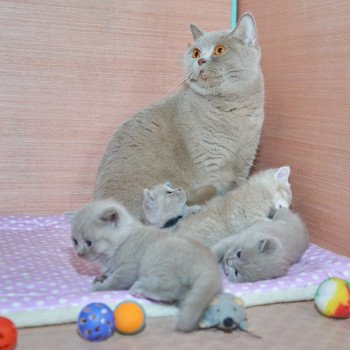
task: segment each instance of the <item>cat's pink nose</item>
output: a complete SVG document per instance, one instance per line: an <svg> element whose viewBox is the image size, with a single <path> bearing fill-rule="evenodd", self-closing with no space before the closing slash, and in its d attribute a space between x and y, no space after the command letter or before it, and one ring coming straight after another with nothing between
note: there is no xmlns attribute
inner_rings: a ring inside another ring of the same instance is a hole
<svg viewBox="0 0 350 350"><path fill-rule="evenodd" d="M198 63L200 66L206 62L206 60L204 59L200 59L199 58Z"/></svg>

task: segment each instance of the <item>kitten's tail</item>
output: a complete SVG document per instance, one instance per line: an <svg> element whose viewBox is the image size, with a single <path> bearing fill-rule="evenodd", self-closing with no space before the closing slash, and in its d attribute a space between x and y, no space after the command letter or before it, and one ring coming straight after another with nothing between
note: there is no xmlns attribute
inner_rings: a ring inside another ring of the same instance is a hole
<svg viewBox="0 0 350 350"><path fill-rule="evenodd" d="M216 272L215 274L213 273L207 273L198 277L182 303L180 307L180 311L176 326L176 330L184 332L189 332L197 329L201 317L206 309L217 294L221 293L222 289L222 284L220 274Z"/></svg>
<svg viewBox="0 0 350 350"><path fill-rule="evenodd" d="M213 197L217 195L217 190L215 186L213 185L206 185L208 186L203 186L192 192L188 197L188 199L186 203L189 207L190 206L198 204L203 204Z"/></svg>

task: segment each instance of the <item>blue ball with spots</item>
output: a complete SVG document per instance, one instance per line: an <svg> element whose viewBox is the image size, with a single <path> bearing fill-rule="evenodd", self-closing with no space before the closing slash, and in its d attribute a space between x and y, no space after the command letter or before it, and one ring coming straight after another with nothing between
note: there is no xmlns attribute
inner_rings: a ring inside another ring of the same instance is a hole
<svg viewBox="0 0 350 350"><path fill-rule="evenodd" d="M108 306L102 303L92 303L85 306L82 310L79 315L78 322L78 331L81 336L85 339L91 341L100 341L104 340L108 338L113 334L115 327L114 313Z"/></svg>

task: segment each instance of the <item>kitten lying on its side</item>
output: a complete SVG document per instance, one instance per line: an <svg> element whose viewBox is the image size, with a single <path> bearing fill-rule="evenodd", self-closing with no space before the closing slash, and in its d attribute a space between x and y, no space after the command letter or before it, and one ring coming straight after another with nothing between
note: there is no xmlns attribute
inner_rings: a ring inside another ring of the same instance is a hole
<svg viewBox="0 0 350 350"><path fill-rule="evenodd" d="M89 204L76 213L72 221L72 238L75 249L80 257L90 260L99 260L104 266L104 275L95 279L93 286L93 291L108 290L122 290L131 288L132 293L154 300L169 302L180 301L180 311L176 328L181 331L187 332L196 329L201 316L212 300L222 289L219 268L214 255L204 246L197 242L173 235L165 235L162 230L153 226L144 225L132 217L124 207L112 201L101 201Z"/></svg>
<svg viewBox="0 0 350 350"><path fill-rule="evenodd" d="M266 279L271 279L285 275L290 265L297 262L308 246L309 241L307 230L300 216L288 209L282 208L277 211L272 220L265 219L251 226L237 235L225 239L216 244L212 249L219 261L222 260L226 274L231 282L253 282Z"/></svg>
<svg viewBox="0 0 350 350"><path fill-rule="evenodd" d="M186 204L186 197L185 192L181 189L177 189L173 188L170 182L165 182L164 184L160 184L155 186L150 189L144 189L143 209L145 221L160 228L167 228L172 227L174 230L180 220L185 218L200 211L201 209L200 205L195 205L188 207Z"/></svg>
<svg viewBox="0 0 350 350"><path fill-rule="evenodd" d="M199 213L179 223L178 235L198 240L208 246L212 246L221 240L232 235L236 234L260 220L268 217L271 209L277 209L281 207L289 207L291 202L291 192L288 180L290 172L290 168L286 166L278 169L270 169L259 172L253 175L244 183L236 189L229 192L225 196L212 198L202 209Z"/></svg>

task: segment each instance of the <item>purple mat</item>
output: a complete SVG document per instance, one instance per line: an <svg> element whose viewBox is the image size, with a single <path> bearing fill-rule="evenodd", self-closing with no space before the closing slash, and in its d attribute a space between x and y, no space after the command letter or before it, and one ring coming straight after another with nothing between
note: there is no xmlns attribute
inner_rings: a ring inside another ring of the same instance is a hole
<svg viewBox="0 0 350 350"><path fill-rule="evenodd" d="M11 318L20 326L51 324L74 321L80 309L88 303L95 301L103 302L113 306L126 299L135 299L126 291L115 291L90 293L92 279L101 273L100 268L92 263L79 259L76 255L71 243L69 221L63 216L37 217L10 217L0 217L0 314ZM350 279L350 259L331 252L312 244L298 264L293 265L286 276L281 278L253 283L233 284L224 279L225 290L242 297L248 306L285 301L302 300L312 299L317 285L329 276L335 276L346 279ZM159 304L154 304L147 300L136 299L144 305L148 316L168 316L176 313L176 307Z"/></svg>

